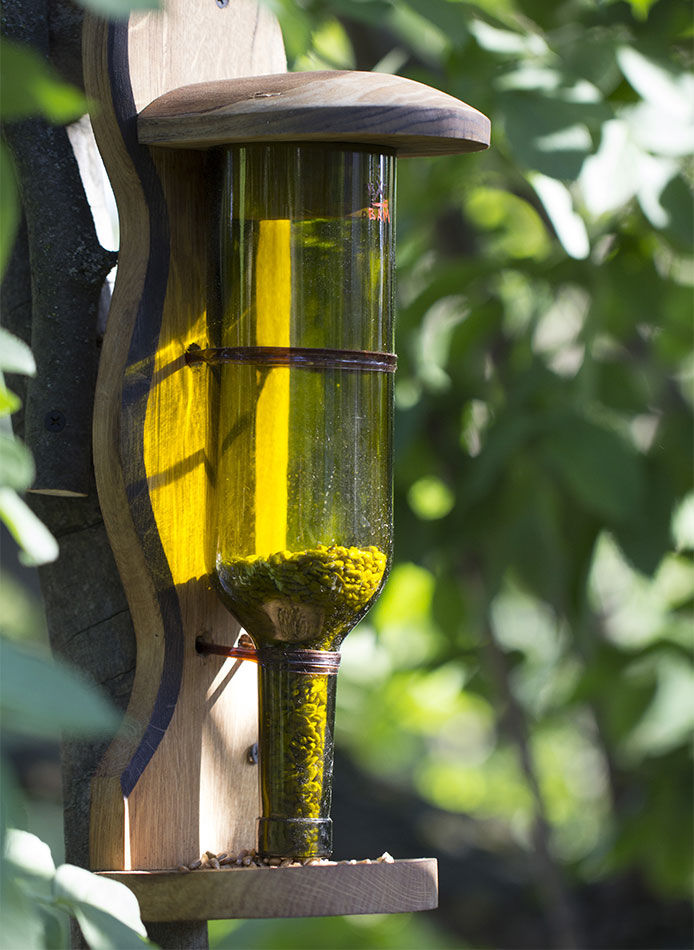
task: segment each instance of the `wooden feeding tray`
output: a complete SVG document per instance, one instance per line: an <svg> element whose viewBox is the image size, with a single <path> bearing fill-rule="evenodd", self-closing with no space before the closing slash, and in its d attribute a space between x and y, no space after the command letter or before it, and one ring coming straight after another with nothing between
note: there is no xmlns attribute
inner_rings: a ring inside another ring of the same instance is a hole
<svg viewBox="0 0 694 950"><path fill-rule="evenodd" d="M242 918L307 917L408 912L434 909L437 905L437 860L430 858L419 858L383 863L343 863L295 867L256 867L215 870L198 870L188 873L173 870L100 872L104 876L125 884L137 897L143 919L152 922Z"/></svg>

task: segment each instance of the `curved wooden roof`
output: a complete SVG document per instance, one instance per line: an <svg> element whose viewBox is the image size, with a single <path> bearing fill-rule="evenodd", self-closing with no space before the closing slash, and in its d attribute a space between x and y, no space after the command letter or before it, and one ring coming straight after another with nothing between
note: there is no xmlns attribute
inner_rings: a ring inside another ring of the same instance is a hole
<svg viewBox="0 0 694 950"><path fill-rule="evenodd" d="M317 141L382 146L395 150L399 156L447 155L486 149L490 139L490 121L482 113L452 96L415 81L381 73L352 71L320 71L297 73L281 73L188 85L166 93L147 105L138 116L139 142L152 145L186 148L205 148L223 144Z"/></svg>

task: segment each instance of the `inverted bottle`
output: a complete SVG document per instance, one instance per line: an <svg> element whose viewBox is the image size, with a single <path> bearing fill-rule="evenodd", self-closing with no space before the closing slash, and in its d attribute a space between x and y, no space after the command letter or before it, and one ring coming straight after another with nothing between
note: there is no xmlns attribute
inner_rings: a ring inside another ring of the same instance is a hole
<svg viewBox="0 0 694 950"><path fill-rule="evenodd" d="M394 157L367 149L306 145L271 145L228 149L219 155L219 208L217 268L212 278L209 322L214 345L206 354L215 393L212 403L216 440L211 565L222 600L254 640L259 656L259 741L263 814L259 821L258 851L267 856L308 858L331 853L330 809L336 673L341 640L373 604L386 578L392 549L392 346Z"/></svg>

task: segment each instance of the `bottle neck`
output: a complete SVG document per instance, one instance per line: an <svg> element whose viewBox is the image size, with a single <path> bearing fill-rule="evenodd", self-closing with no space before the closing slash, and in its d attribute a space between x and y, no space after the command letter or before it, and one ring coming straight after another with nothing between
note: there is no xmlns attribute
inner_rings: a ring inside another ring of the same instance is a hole
<svg viewBox="0 0 694 950"><path fill-rule="evenodd" d="M259 656L259 747L262 812L258 829L258 851L265 857L311 858L329 856L332 848L331 813L336 677L339 654L307 650L286 651L262 650Z"/></svg>

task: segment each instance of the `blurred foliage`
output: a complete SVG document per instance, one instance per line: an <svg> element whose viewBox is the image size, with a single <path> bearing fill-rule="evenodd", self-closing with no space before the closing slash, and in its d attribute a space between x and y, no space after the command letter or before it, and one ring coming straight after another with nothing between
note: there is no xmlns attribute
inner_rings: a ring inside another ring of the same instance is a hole
<svg viewBox="0 0 694 950"><path fill-rule="evenodd" d="M20 340L0 327L0 519L6 526L21 549L20 560L26 565L35 566L55 560L58 554L58 547L56 541L19 495L30 487L34 479L34 466L31 454L19 439L13 435L8 416L20 406L19 398L5 386L3 373L20 373L26 375L34 375L36 370L34 359L28 347Z"/></svg>
<svg viewBox="0 0 694 950"><path fill-rule="evenodd" d="M691 5L670 0L268 0L281 21L291 69L356 68L398 72L462 98L492 117L493 143L488 153L399 163L398 348L395 497L396 561L387 589L368 618L346 641L339 689L338 740L364 770L450 814L464 814L475 822L478 846L503 856L510 844L532 857L542 844L545 862L569 892L634 873L663 902L690 894L692 845L691 776L694 502L692 487L692 213L694 80L691 73ZM211 923L212 946L446 947L451 941L420 917ZM21 94L59 122L73 100L27 60ZM31 461L16 444L3 453L3 492L12 492L8 516L31 478ZM6 258L18 213L7 153L2 150L0 260ZM22 628L23 607L15 596L14 633ZM15 409L12 393L3 393L3 411ZM26 354L20 353L18 370L32 371Z"/></svg>
<svg viewBox="0 0 694 950"><path fill-rule="evenodd" d="M136 897L123 884L103 879L77 866L63 864L56 868L49 846L26 827L30 824L25 802L8 757L8 747L33 739L59 741L64 735L91 737L112 734L121 720L116 710L78 672L52 658L36 635L46 630L22 587L2 572L3 613L0 622L0 774L2 814L0 825L0 908L4 946L31 949L66 945L66 914L74 915L91 950L114 950L148 944ZM30 487L34 473L31 454L6 426L0 433L0 517L19 547L21 562L34 566L56 559L58 543L17 493ZM0 423L7 423L7 415L18 407L18 399L5 385L1 370L29 373L36 372L30 351L20 340L0 328Z"/></svg>
<svg viewBox="0 0 694 950"><path fill-rule="evenodd" d="M689 895L692 882L691 737L693 717L694 498L692 491L692 201L694 118L690 5L667 0L620 2L525 0L302 0L272 0L284 30L291 69L338 68L386 69L427 83L473 104L492 119L492 149L458 158L402 160L398 169L398 353L395 479L396 562L387 589L370 615L345 642L337 721L339 740L364 769L412 790L433 805L477 819L491 851L509 841L532 852L544 821L550 860L569 891L624 873L637 873L661 900Z"/></svg>
<svg viewBox="0 0 694 950"><path fill-rule="evenodd" d="M415 915L400 914L387 916L375 915L288 920L210 921L210 950L267 950L272 947L287 950L303 950L330 946L330 950L353 950L357 947L373 948L377 950L400 950L404 947L426 947L432 950L460 950L460 944L455 942Z"/></svg>

